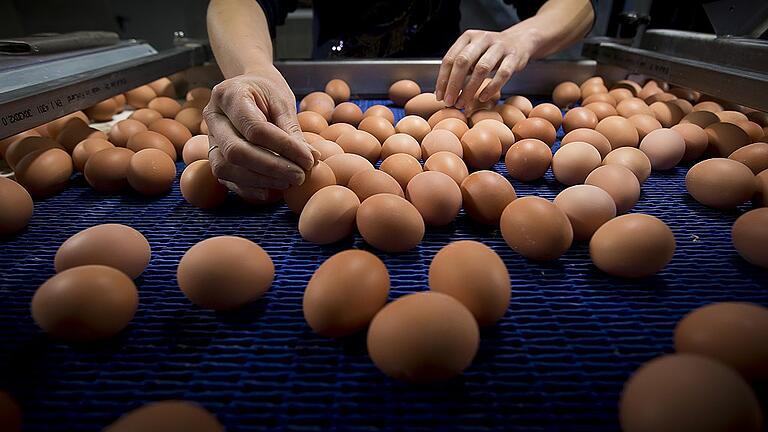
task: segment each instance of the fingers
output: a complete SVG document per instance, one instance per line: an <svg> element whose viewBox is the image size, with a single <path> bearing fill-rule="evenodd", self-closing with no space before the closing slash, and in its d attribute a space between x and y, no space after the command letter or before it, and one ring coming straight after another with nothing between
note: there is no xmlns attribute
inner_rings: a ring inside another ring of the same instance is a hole
<svg viewBox="0 0 768 432"><path fill-rule="evenodd" d="M259 188L255 188L243 187L228 181L220 180L219 182L245 200L250 202L257 201L255 202L267 200L268 193L266 189Z"/></svg>
<svg viewBox="0 0 768 432"><path fill-rule="evenodd" d="M460 90L464 87L465 82L468 72L477 62L481 55L485 52L489 45L487 38L482 37L474 41L465 47L460 53L456 55L447 85L444 98L444 102L450 106L454 104L458 98Z"/></svg>
<svg viewBox="0 0 768 432"><path fill-rule="evenodd" d="M290 104L278 104L272 107L272 115L275 125L289 134L289 135L296 143L294 148L301 154L296 157L304 159L308 157L312 160L308 167L300 164L300 166L306 170L310 169L319 159L320 153L313 149L306 141L298 123L295 100L292 100ZM290 159L291 152L283 153L275 149L271 149Z"/></svg>
<svg viewBox="0 0 768 432"><path fill-rule="evenodd" d="M284 179L276 178L259 174L242 167L226 161L218 148L213 148L209 154L209 160L215 176L220 180L230 182L239 186L239 187L258 188L286 189L290 186L289 182Z"/></svg>
<svg viewBox="0 0 768 432"><path fill-rule="evenodd" d="M436 99L439 101L443 100L445 93L449 77L457 55L470 43L470 38L469 34L465 32L457 40L448 51L442 60L436 82L435 91Z"/></svg>
<svg viewBox="0 0 768 432"><path fill-rule="evenodd" d="M509 80L513 74L524 67L524 65L520 66L517 58L512 55L508 55L503 59L490 83L483 89L478 98L480 102L486 102L494 95L498 93L501 89Z"/></svg>
<svg viewBox="0 0 768 432"><path fill-rule="evenodd" d="M501 60L504 53L504 48L498 44L493 44L488 49L480 58L475 65L471 77L463 89L460 97L455 106L460 109L466 107L474 99L476 94L482 83L492 70L494 70Z"/></svg>

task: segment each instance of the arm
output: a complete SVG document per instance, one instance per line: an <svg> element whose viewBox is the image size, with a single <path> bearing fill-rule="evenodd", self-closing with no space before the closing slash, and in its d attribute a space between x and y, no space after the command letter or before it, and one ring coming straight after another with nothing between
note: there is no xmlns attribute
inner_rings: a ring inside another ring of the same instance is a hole
<svg viewBox="0 0 768 432"><path fill-rule="evenodd" d="M594 12L590 0L548 0L539 10L536 15L500 32L469 30L464 33L449 50L444 58L437 78L436 89L437 99L460 108L467 106L488 74L496 69L496 74L491 82L479 95L480 102L485 102L503 86L515 72L522 70L530 60L545 57L562 49L583 38L591 27L594 19Z"/></svg>
<svg viewBox="0 0 768 432"><path fill-rule="evenodd" d="M269 32L267 19L262 9L256 0L212 0L208 8L207 23L210 42L219 66L227 79L232 77L268 67L272 65L272 43Z"/></svg>

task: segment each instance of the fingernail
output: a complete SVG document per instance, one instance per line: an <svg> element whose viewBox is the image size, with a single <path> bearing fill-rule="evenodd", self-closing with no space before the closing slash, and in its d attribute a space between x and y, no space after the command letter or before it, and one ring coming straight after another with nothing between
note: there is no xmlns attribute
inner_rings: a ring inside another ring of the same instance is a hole
<svg viewBox="0 0 768 432"><path fill-rule="evenodd" d="M451 94L447 94L444 101L446 105L450 106L454 104L454 99Z"/></svg>
<svg viewBox="0 0 768 432"><path fill-rule="evenodd" d="M483 103L488 101L489 97L489 96L485 94L481 94L478 99L479 101Z"/></svg>
<svg viewBox="0 0 768 432"><path fill-rule="evenodd" d="M437 102L438 101L442 101L443 97L443 92L439 90L436 90L435 94Z"/></svg>
<svg viewBox="0 0 768 432"><path fill-rule="evenodd" d="M290 176L291 182L292 184L299 185L303 184L305 180L305 175L304 171L291 169Z"/></svg>

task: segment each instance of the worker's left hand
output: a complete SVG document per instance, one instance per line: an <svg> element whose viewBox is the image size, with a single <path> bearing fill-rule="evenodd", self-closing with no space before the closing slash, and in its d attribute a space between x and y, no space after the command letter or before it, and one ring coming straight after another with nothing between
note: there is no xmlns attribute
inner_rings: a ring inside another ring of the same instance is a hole
<svg viewBox="0 0 768 432"><path fill-rule="evenodd" d="M438 100L442 100L449 106L453 105L460 109L469 105L483 81L492 71L496 70L495 75L490 83L483 89L478 98L480 102L486 102L503 87L514 73L524 68L533 54L537 39L535 35L522 31L514 26L504 31L498 32L475 30L467 30L457 40L444 56L437 79L435 93Z"/></svg>

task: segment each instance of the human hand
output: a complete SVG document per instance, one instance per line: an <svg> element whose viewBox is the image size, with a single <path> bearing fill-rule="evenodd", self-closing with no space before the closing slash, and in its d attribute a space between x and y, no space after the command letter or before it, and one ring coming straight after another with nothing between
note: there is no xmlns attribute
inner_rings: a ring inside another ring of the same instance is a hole
<svg viewBox="0 0 768 432"><path fill-rule="evenodd" d="M454 105L460 109L468 106L475 96L483 81L492 71L496 70L494 77L478 96L479 102L486 102L504 86L514 73L523 69L535 51L539 39L535 33L516 25L502 32L475 30L467 30L457 40L444 57L437 77L435 94L438 100L442 100L449 106Z"/></svg>
<svg viewBox="0 0 768 432"><path fill-rule="evenodd" d="M213 88L211 100L202 113L209 130L209 160L214 174L227 187L242 196L256 200L264 200L267 195L266 189L283 189L304 183L305 172L313 166L315 158L311 148L304 139L297 121L295 97L282 75L270 64L265 69L227 79Z"/></svg>

